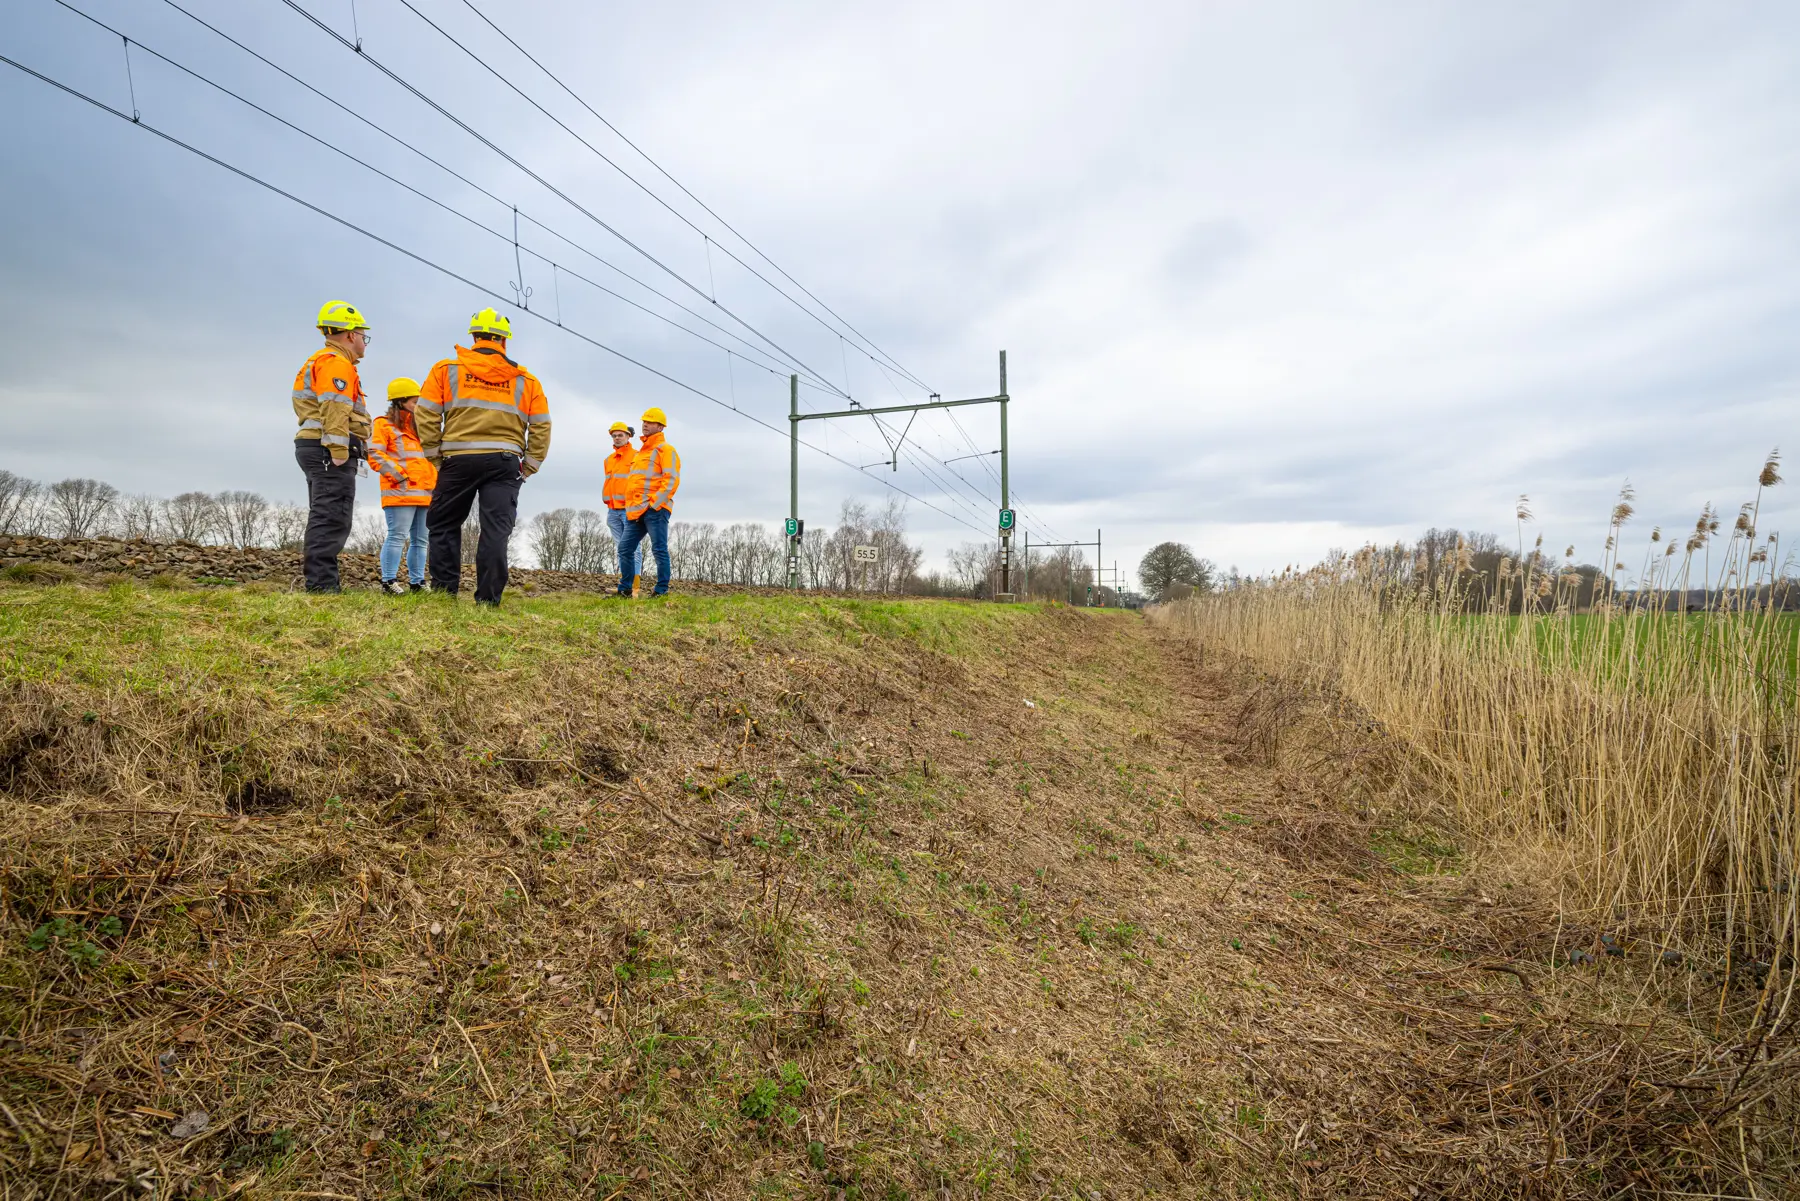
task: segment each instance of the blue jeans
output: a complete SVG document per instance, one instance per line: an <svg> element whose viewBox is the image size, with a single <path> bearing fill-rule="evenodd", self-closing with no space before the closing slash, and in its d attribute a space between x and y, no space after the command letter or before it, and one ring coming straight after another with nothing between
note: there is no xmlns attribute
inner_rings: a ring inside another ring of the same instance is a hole
<svg viewBox="0 0 1800 1201"><path fill-rule="evenodd" d="M638 519L626 521L625 536L619 547L621 583L620 594L628 595L631 566L637 558L642 541L648 537L657 568L656 582L653 595L667 594L671 577L671 563L668 547L668 534L670 511L666 509L647 509Z"/></svg>
<svg viewBox="0 0 1800 1201"><path fill-rule="evenodd" d="M617 509L608 507L606 511L606 520L608 529L615 543L615 551L624 544L628 522L625 509ZM633 575L642 574L644 555L641 546L636 554L636 569Z"/></svg>
<svg viewBox="0 0 1800 1201"><path fill-rule="evenodd" d="M404 552L411 584L418 586L424 584L427 561L427 505L395 505L383 508L387 533L380 552L380 571L383 581L396 579Z"/></svg>

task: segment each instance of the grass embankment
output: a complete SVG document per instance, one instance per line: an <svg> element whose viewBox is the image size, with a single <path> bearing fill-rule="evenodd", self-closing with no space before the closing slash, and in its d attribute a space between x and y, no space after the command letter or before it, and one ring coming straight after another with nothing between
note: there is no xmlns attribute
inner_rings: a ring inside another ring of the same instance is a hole
<svg viewBox="0 0 1800 1201"><path fill-rule="evenodd" d="M1074 1196L1613 1195L1643 1185L1741 1192L1792 1167L1791 1110L1761 1055L1642 990L1653 950L1559 919L1531 890L1458 873L1459 849L1393 808L1389 760L1342 742L1355 726L1202 664L1128 615L959 604L740 597L622 603L569 595L484 612L431 599L0 585L0 1183L9 1197L175 1195L222 1197ZM1303 746L1315 769L1276 766ZM1568 968L1571 942L1599 961ZM1755 1001L1728 993L1733 1022Z"/></svg>

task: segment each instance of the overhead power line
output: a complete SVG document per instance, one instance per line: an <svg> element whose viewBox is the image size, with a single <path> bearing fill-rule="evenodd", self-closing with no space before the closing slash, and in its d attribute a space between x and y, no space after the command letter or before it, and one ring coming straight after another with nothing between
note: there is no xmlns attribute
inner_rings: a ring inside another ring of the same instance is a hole
<svg viewBox="0 0 1800 1201"><path fill-rule="evenodd" d="M777 351L783 359L805 366L804 360L782 347L753 325L585 206L403 77L293 0L282 0L288 7L324 33L472 137L660 269L712 304ZM819 375L813 368L805 367L812 374Z"/></svg>
<svg viewBox="0 0 1800 1201"><path fill-rule="evenodd" d="M571 98L654 168L659 173L761 259L838 321L842 326L914 384L929 392L933 389L834 310L690 190L501 27L470 0L462 0L467 8ZM609 157L589 146L595 153L688 226L707 237L699 227ZM409 0L400 2L523 97L523 92L417 9ZM720 249L804 311L808 310L725 247ZM866 350L861 352L881 366L881 362ZM525 97L535 107L549 115L535 100ZM586 141L570 130L570 134L587 145ZM550 118L567 129L558 118ZM717 239L708 239L717 246Z"/></svg>
<svg viewBox="0 0 1800 1201"><path fill-rule="evenodd" d="M560 232L527 214L514 211L531 223L570 247L622 276L750 350L752 355L727 347L636 301L529 247L521 247L514 234L510 239L506 232L497 229L398 178L376 166L352 154L333 143L285 119L198 71L140 42L139 48L187 75L236 100L240 103L389 182L474 226L498 240L512 242L516 249L522 249L552 268L552 273L565 274L716 348L724 350L729 357L735 353L745 358L746 362L776 376L785 372L758 360L757 350L736 334L722 327L634 276ZM170 7L289 80L299 85L356 120L498 204L507 205L506 201L441 161L283 68L258 52L184 8L173 0L164 0ZM911 450L889 446L889 457L903 458L920 472L947 499L974 516L977 523L985 524L986 516L981 507L995 503L941 456L922 456L920 447ZM115 36L120 36L127 48L127 55L133 39L122 31L92 16L64 0L55 0L59 5ZM924 460L930 457L948 470L949 474L976 499L973 505L959 493L956 485L945 479ZM849 400L849 395L829 382L821 380L824 390ZM973 445L961 423L950 413L953 422L967 443ZM851 434L851 440L863 449L870 449L862 440ZM865 468L841 459L836 460L861 471ZM874 364L887 377L887 368L878 361ZM559 305L557 317L551 323L562 325ZM896 487L884 479L883 486ZM140 116L133 105L133 118ZM836 459L828 450L820 452ZM725 406L737 412L735 404ZM880 418L875 418L877 426L881 426ZM809 444L810 449L820 449Z"/></svg>
<svg viewBox="0 0 1800 1201"><path fill-rule="evenodd" d="M513 209L523 219L579 253L698 320L756 354L773 357L784 365L777 374L806 369L802 364L774 356L651 285L553 227L528 214L449 165L372 120L172 0L163 0L169 7L363 125L504 208ZM419 191L341 149L336 145L282 119L211 79L138 42L139 47L230 96L376 173L419 195ZM533 256L694 336L715 345L710 339L603 286L533 250ZM60 6L121 37L128 36L63 0L55 0ZM449 210L499 236L506 236L456 210ZM440 207L449 208L444 202L428 195L423 197Z"/></svg>
<svg viewBox="0 0 1800 1201"><path fill-rule="evenodd" d="M1015 488L1012 493L1013 506L1021 519L1020 530L1031 532L1048 542L1065 542L1069 539L1026 505ZM927 455L936 463L946 468L977 500L979 505L998 507L997 500L950 465L957 460L941 454ZM947 483L924 467L917 456L909 452L904 452L909 461L930 478L946 495L961 496L955 485ZM975 445L966 428L956 419L954 410L946 410L944 415L951 419L966 444ZM802 385L817 391L842 396L841 390L824 388L803 378ZM981 523L989 520L987 512L972 508ZM990 464L985 464L990 479L997 487L998 481ZM870 449L868 444L846 433L857 446Z"/></svg>
<svg viewBox="0 0 1800 1201"><path fill-rule="evenodd" d="M503 304L518 308L510 298L423 254L403 246L232 163L183 140L134 114L124 112L73 86L0 53L0 62L59 90L191 154L468 287ZM716 405L779 435L784 431L766 421L568 325L557 323L544 315L524 309L525 313L557 328L688 393ZM871 476L883 485L968 528L976 528L962 518L878 476ZM861 471L859 466L809 442L803 442L808 448L852 470Z"/></svg>
<svg viewBox="0 0 1800 1201"><path fill-rule="evenodd" d="M136 46L144 52L349 161L394 184L414 196L462 220L504 243L514 244L506 232L492 227L436 197L413 186L317 135L285 119L227 87L77 8L63 0L54 0L62 7ZM729 348L618 292L533 250L524 248L534 257L559 271L708 344L731 352ZM789 370L754 360L747 360L772 375L785 376Z"/></svg>

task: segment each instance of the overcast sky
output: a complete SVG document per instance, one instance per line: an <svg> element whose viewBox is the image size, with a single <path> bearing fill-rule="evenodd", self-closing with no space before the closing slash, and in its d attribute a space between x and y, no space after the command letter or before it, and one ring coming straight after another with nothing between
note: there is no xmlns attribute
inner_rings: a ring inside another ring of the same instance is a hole
<svg viewBox="0 0 1800 1201"><path fill-rule="evenodd" d="M294 0L565 194L559 198L277 0L179 0L181 5L463 175L467 184L293 84L160 0L69 0L133 38L130 82L121 40L49 0L19 0L0 29L0 52L127 112L164 131L471 280L462 283L2 64L0 102L12 114L0 172L0 275L15 347L0 386L0 466L42 480L94 475L135 493L252 487L281 500L302 497L287 394L324 299L350 299L375 323L365 385L425 372L463 336L468 314L519 280L510 233L516 204L532 317L516 313L513 354L543 378L557 424L549 466L525 488L524 509L597 505L607 423L661 404L685 463L678 518L777 522L787 512L786 376L792 362L866 404L924 398L880 353L947 398L992 394L999 348L1010 352L1012 480L1034 539L1105 537L1105 559L1126 567L1165 538L1252 573L1444 524L1513 533L1514 496L1529 493L1547 544L1595 560L1613 494L1628 477L1639 493L1638 545L1654 523L1687 528L1707 500L1729 509L1749 498L1765 451L1791 442L1800 381L1800 10L1791 3L1250 4L597 4L533 0L481 7L606 118L875 346L833 332L730 259L733 253L803 301L805 296L474 17L458 0ZM828 525L845 496L881 501L888 480L911 492L910 527L931 553L993 535L997 459L939 460L998 447L997 412L979 407L919 417L901 471L857 472L803 451L802 516ZM411 2L715 240L702 236L430 29ZM621 269L754 344L734 358L563 273L565 267L738 349L744 347L614 271ZM888 457L871 420L809 424L808 437L857 466ZM314 142L153 58L170 56L329 142ZM570 335L573 328L721 401L718 405ZM1795 482L1765 502L1764 530L1799 512ZM488 228L484 230L349 162L358 157ZM803 409L843 408L841 398L809 386Z"/></svg>

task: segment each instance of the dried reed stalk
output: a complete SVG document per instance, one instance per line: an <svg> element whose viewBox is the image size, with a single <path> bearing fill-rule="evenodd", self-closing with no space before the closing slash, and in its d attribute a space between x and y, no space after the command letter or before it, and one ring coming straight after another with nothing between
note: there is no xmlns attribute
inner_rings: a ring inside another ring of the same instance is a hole
<svg viewBox="0 0 1800 1201"><path fill-rule="evenodd" d="M1726 956L1741 982L1763 991L1763 1017L1782 1020L1794 998L1794 957L1800 950L1800 801L1793 772L1800 761L1799 622L1779 609L1778 542L1755 531L1762 490L1781 481L1773 453L1721 549L1714 545L1721 520L1708 505L1681 555L1649 553L1635 589L1616 586L1621 529L1634 513L1628 486L1610 516L1605 562L1590 602L1579 604L1574 570L1551 571L1535 551L1502 561L1491 586L1473 590L1465 546L1429 576L1420 557L1377 548L1167 608L1160 617L1188 634L1355 701L1415 751L1436 791L1491 845L1548 850L1571 908ZM1685 604L1689 589L1705 586L1707 603L1696 612Z"/></svg>

